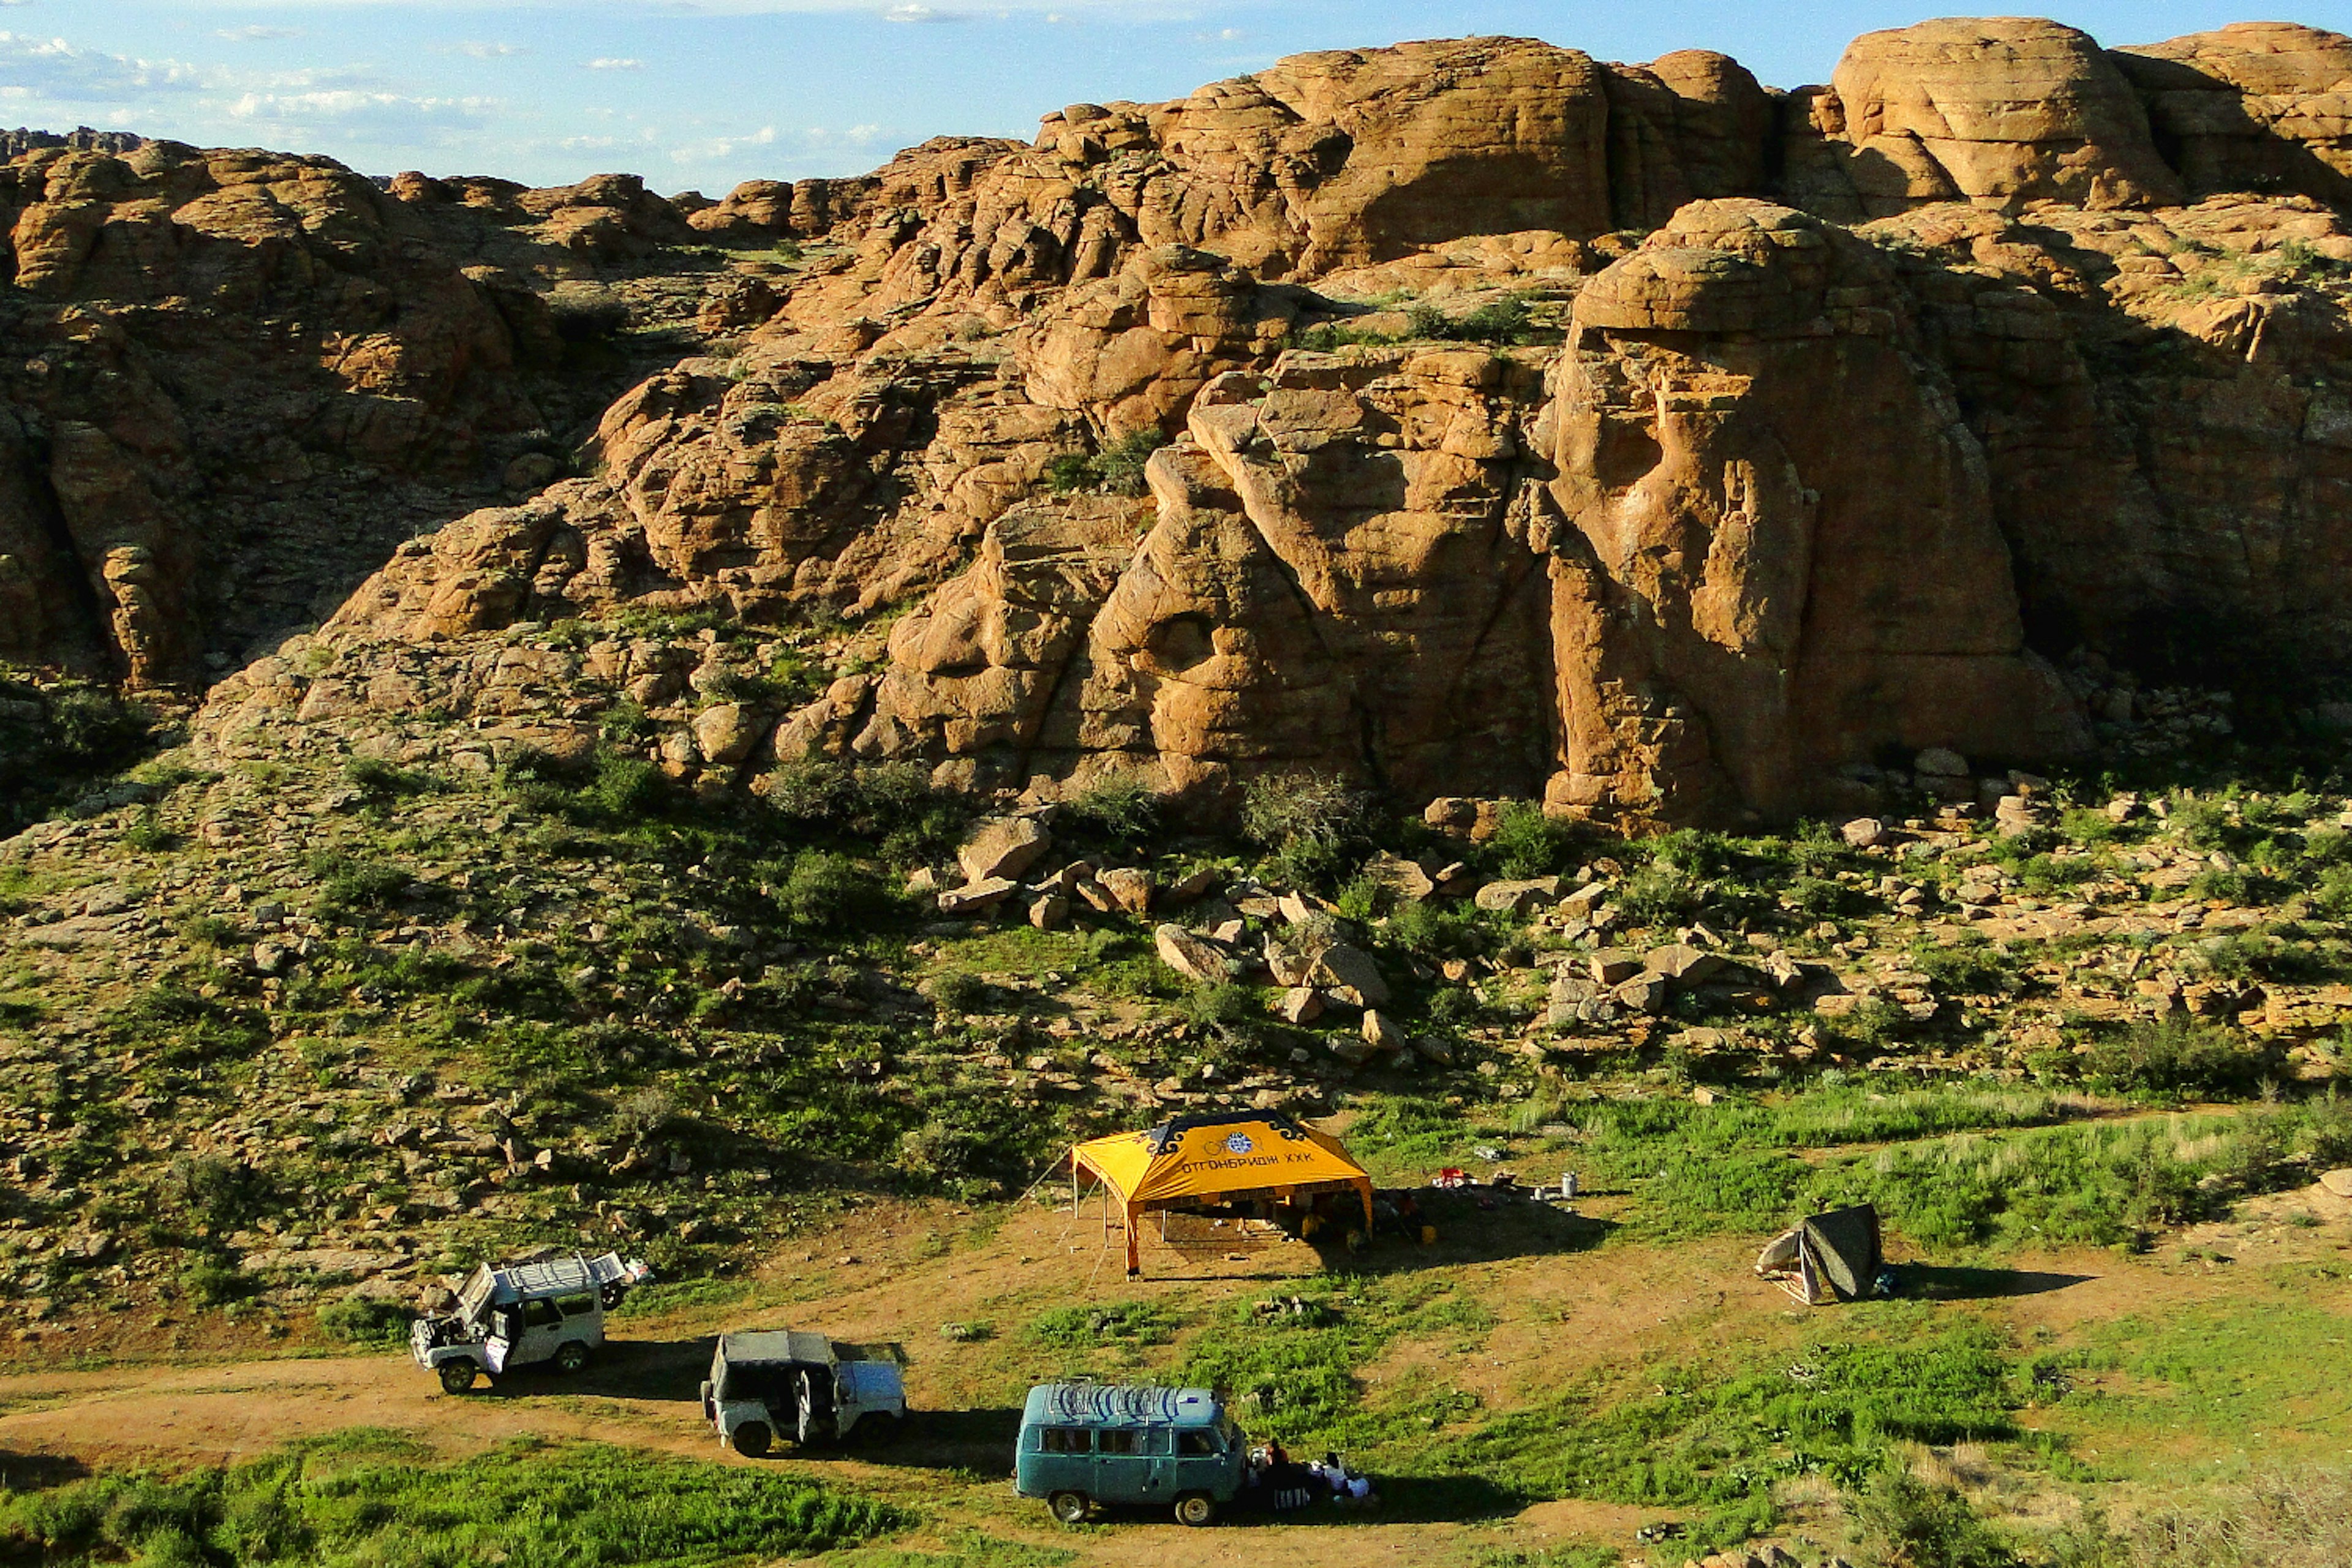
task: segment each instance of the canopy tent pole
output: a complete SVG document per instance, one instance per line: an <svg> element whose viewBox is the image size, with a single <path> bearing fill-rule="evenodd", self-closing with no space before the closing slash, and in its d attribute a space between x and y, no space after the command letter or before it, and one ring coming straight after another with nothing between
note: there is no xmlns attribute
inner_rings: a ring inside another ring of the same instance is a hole
<svg viewBox="0 0 2352 1568"><path fill-rule="evenodd" d="M1139 1208L1131 1202L1124 1205L1124 1215L1127 1230L1127 1269L1129 1278L1139 1277Z"/></svg>

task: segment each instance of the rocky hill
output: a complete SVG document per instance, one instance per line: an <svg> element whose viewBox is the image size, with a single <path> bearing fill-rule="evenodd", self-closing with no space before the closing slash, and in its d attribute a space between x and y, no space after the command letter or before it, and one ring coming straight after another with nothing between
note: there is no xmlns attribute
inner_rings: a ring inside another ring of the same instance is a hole
<svg viewBox="0 0 2352 1568"><path fill-rule="evenodd" d="M180 683L317 613L320 633L215 691L206 730L225 742L435 700L454 717L577 725L634 691L673 772L731 790L799 755L919 761L943 785L1045 795L1129 772L1215 822L1253 776L1313 770L1401 796L1518 795L1628 826L1871 808L1874 764L1931 744L2023 764L2081 757L2127 701L2062 673L2090 659L2152 675L2182 652L2255 647L2322 670L2347 631L2352 268L2352 41L2278 23L2116 51L2054 23L1938 22L1857 40L1829 86L1769 92L1727 58L1686 52L1630 68L1531 40L1486 38L1310 56L1160 105L1076 105L1047 117L1035 143L948 139L907 152L873 177L663 200L616 176L557 192L404 175L381 191L322 163L174 149L29 151L11 164L16 327L31 348L6 391L21 431L0 542L12 653ZM896 618L873 668L811 667L807 687L710 720L641 638L584 660L541 641L518 688L507 634L635 608L760 626ZM583 376L565 343L619 321L633 351ZM675 359L593 416L584 398L667 347ZM496 488L520 502L432 525Z"/></svg>
<svg viewBox="0 0 2352 1568"><path fill-rule="evenodd" d="M2334 679L2352 590L2352 38L2273 23L2118 51L2053 23L1938 22L1857 40L1829 86L1774 91L1713 54L1612 67L1546 43L1494 37L1303 57L1164 105L1071 105L1029 142L936 140L867 177L659 197L624 175L542 191L488 178L365 180L325 161L145 142L22 138L4 169L9 286L1 291L0 647L0 792L116 768L132 745L105 686L184 713L184 745L0 845L0 1069L9 1086L6 1278L42 1300L109 1287L242 1300L257 1280L417 1279L466 1248L578 1230L717 1247L782 1226L806 1194L863 1184L1014 1185L1057 1132L1189 1104L1333 1105L1360 1073L1441 1071L1498 1100L1601 1071L1730 1079L1837 1066L2195 1088L2329 1077L2352 971L2317 932L2347 908L2340 783L2243 799L2123 795L2098 773L2223 735L2254 708L2341 767ZM1603 840L1597 829L1766 828L1826 815L1844 835Z"/></svg>

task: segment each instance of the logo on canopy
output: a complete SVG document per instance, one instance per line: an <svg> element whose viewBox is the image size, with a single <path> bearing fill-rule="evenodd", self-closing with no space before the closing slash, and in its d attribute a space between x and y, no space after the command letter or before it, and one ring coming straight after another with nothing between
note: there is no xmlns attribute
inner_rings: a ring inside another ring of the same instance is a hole
<svg viewBox="0 0 2352 1568"><path fill-rule="evenodd" d="M1255 1146L1254 1141L1244 1132L1236 1131L1228 1136L1224 1142L1225 1149L1234 1154L1246 1154L1252 1152Z"/></svg>

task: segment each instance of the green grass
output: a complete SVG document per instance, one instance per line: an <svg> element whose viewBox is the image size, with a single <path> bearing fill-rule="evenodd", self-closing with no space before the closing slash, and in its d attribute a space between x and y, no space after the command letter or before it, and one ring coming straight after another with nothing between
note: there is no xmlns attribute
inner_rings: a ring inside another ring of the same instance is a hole
<svg viewBox="0 0 2352 1568"><path fill-rule="evenodd" d="M2143 1243L2157 1228L2221 1215L2235 1198L2307 1178L2307 1170L2352 1159L2352 1108L2328 1100L2250 1112L2119 1121L2091 1120L2116 1103L2024 1089L1964 1087L1883 1091L1841 1083L1815 1087L1777 1100L1725 1100L1705 1107L1681 1097L1583 1100L1536 1098L1511 1117L1521 1130L1563 1122L1576 1132L1569 1148L1546 1153L1578 1169L1591 1186L1630 1190L1634 1202L1622 1218L1626 1234L1661 1241L1716 1234L1770 1232L1816 1207L1862 1201L1877 1203L1889 1228L1928 1250L2067 1244L2110 1246ZM1351 1147L1385 1171L1467 1163L1476 1144L1508 1142L1500 1128L1459 1108L1409 1096L1371 1099L1348 1133ZM1870 1144L1887 1147L1808 1163L1797 1152Z"/></svg>
<svg viewBox="0 0 2352 1568"><path fill-rule="evenodd" d="M2085 1388L2070 1395L2064 1406L2069 1430L2113 1440L2098 1442L2101 1469L2128 1478L2159 1475L2168 1461L2147 1450L2152 1433L2189 1434L2207 1454L2262 1454L2273 1459L2338 1444L2348 1396L2338 1382L2313 1376L2315 1369L2341 1363L2352 1337L2352 1325L2342 1315L2304 1300L2315 1291L2340 1292L2345 1285L2343 1266L2329 1263L2272 1282L2244 1281L2248 1300L2189 1308L2164 1317L2137 1316L2092 1327L2086 1348L2069 1362L2095 1373L2123 1373L2113 1387Z"/></svg>
<svg viewBox="0 0 2352 1568"><path fill-rule="evenodd" d="M654 1281L632 1290L613 1315L617 1318L643 1318L688 1310L706 1310L737 1306L750 1300L753 1288L746 1281L706 1278L675 1281Z"/></svg>
<svg viewBox="0 0 2352 1568"><path fill-rule="evenodd" d="M449 1568L495 1562L511 1568L665 1568L830 1551L898 1530L913 1521L899 1509L784 1474L708 1465L592 1443L549 1444L528 1438L457 1463L436 1462L430 1449L396 1434L359 1430L291 1446L257 1460L176 1478L108 1474L9 1500L0 1513L0 1542L60 1566L136 1559L151 1564L280 1564L304 1568Z"/></svg>
<svg viewBox="0 0 2352 1568"><path fill-rule="evenodd" d="M1400 1458L1410 1472L1432 1478L1480 1478L1513 1507L1559 1497L1675 1508L1695 1513L1692 1550L1746 1538L1771 1525L1775 1482L1815 1473L1851 1488L1882 1468L1898 1444L2016 1443L2024 1437L2012 1414L2029 1400L2032 1373L1993 1331L1975 1324L1937 1325L1923 1306L1878 1302L1843 1309L1848 1339L1814 1338L1789 1350L1743 1345L1729 1355L1647 1369L1630 1385L1588 1384Z"/></svg>
<svg viewBox="0 0 2352 1568"><path fill-rule="evenodd" d="M1217 1388L1232 1399L1236 1417L1254 1437L1275 1436L1306 1452L1328 1447L1355 1448L1370 1446L1412 1424L1412 1416L1365 1408L1359 1370L1402 1337L1441 1334L1475 1343L1495 1326L1496 1318L1473 1294L1434 1276L1413 1276L1321 1284L1297 1294L1307 1310L1260 1315L1255 1302L1244 1301L1190 1340L1177 1374L1184 1384Z"/></svg>
<svg viewBox="0 0 2352 1568"><path fill-rule="evenodd" d="M1041 1315L1030 1324L1024 1336L1033 1343L1065 1350L1082 1351L1102 1346L1147 1347L1170 1344L1182 1321L1181 1314L1160 1302L1133 1300L1098 1305L1076 1305L1055 1309Z"/></svg>
<svg viewBox="0 0 2352 1568"><path fill-rule="evenodd" d="M1892 1226L1931 1253L1954 1248L2065 1244L2144 1246L2158 1228L2218 1216L2239 1196L2306 1180L2307 1165L2338 1161L2347 1146L2347 1111L2330 1101L2239 1116L2187 1116L2119 1124L2062 1127L2007 1134L1972 1134L1894 1148L1822 1166L1811 1178L1793 1184L1806 1204L1873 1201Z"/></svg>
<svg viewBox="0 0 2352 1568"><path fill-rule="evenodd" d="M828 1568L1064 1568L1077 1561L1077 1552L1061 1548L1003 1541L967 1528L949 1534L944 1551L896 1548L862 1548L828 1558Z"/></svg>

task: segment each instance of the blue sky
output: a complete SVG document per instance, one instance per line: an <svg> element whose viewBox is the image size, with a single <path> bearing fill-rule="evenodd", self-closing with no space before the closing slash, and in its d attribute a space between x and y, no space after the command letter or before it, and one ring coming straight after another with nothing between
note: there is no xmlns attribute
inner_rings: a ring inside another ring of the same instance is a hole
<svg viewBox="0 0 2352 1568"><path fill-rule="evenodd" d="M215 145L253 145L331 154L367 173L493 174L537 184L566 183L602 170L633 170L664 193L696 187L719 195L739 180L861 173L901 147L941 132L1031 136L1039 114L1072 100L1167 99L1302 50L1469 34L1536 36L1612 60L1644 60L1676 47L1706 47L1733 54L1774 86L1823 80L1853 34L1950 13L1952 7L1873 0L650 0L485 4L457 0L224 4L183 0L0 0L0 124L63 129L84 123ZM2147 42L2252 16L2246 0L2084 0L2048 11L2111 44ZM2352 32L2352 0L2300 0L2289 18Z"/></svg>

